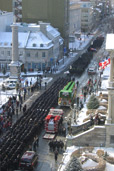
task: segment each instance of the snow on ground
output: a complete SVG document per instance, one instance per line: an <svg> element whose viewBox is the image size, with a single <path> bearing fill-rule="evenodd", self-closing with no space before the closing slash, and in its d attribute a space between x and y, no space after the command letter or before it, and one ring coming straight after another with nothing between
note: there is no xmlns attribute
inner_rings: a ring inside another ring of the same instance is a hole
<svg viewBox="0 0 114 171"><path fill-rule="evenodd" d="M89 159L82 165L83 169L85 167L92 166L93 167L98 165L99 164L90 159Z"/></svg>
<svg viewBox="0 0 114 171"><path fill-rule="evenodd" d="M8 101L9 97L16 96L17 94L16 90L14 89L10 90L6 90L4 91L0 90L0 107L2 107L2 105L6 103ZM28 81L28 86L30 86L30 82L32 82L32 86L37 80L37 72L35 77L35 73L34 76L28 76L32 74L31 73L27 73L27 77L25 77L23 82L24 88L25 86L26 81ZM51 81L52 81L53 78L51 77L43 77L42 80L42 84L41 84L43 88L45 85L45 81L47 84ZM2 86L4 80L5 82L5 79L0 79L0 89ZM21 92L22 94L24 93L22 92Z"/></svg>
<svg viewBox="0 0 114 171"><path fill-rule="evenodd" d="M111 163L106 163L106 169L104 170L109 171L114 171L114 165L110 164Z"/></svg>
<svg viewBox="0 0 114 171"><path fill-rule="evenodd" d="M93 35L87 35L89 36L85 35L81 35L81 38L80 36L81 39L79 39L75 37L75 42L73 42L69 43L69 49L73 49L80 50L84 49L84 48L93 37Z"/></svg>
<svg viewBox="0 0 114 171"><path fill-rule="evenodd" d="M71 154L76 150L80 148L76 146L70 146L72 147L67 147L66 151L65 151L61 165L60 165L58 170L60 171L64 171L65 168L71 157ZM102 149L106 152L111 156L114 157L114 148L97 147L95 147L92 153L94 156L95 154L96 153L98 149ZM90 159L86 161L83 165L83 167L92 167L97 165L97 163ZM107 162L106 163L106 167L105 171L114 171L114 165ZM84 147L79 147L82 148Z"/></svg>

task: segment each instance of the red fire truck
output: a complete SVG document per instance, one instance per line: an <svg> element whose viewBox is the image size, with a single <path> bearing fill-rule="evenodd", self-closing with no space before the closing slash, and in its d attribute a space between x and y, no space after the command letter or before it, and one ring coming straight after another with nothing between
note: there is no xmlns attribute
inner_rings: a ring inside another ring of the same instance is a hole
<svg viewBox="0 0 114 171"><path fill-rule="evenodd" d="M44 136L45 139L53 139L58 132L59 125L62 123L63 119L63 113L64 113L62 109L50 109L49 114L46 116L45 121L45 132L46 132Z"/></svg>

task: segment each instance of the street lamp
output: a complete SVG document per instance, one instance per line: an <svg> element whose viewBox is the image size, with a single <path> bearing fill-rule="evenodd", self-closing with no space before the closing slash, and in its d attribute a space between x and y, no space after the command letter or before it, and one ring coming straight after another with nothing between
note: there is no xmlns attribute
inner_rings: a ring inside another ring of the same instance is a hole
<svg viewBox="0 0 114 171"><path fill-rule="evenodd" d="M37 67L37 91L38 89L38 73L39 69Z"/></svg>

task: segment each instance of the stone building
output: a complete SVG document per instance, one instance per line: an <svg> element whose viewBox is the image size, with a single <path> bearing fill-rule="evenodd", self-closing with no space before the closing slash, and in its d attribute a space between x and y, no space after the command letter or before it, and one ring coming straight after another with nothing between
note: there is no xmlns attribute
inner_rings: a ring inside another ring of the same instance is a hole
<svg viewBox="0 0 114 171"><path fill-rule="evenodd" d="M63 40L59 32L48 23L39 22L39 25L35 24L17 23L18 29L18 44L19 60L22 64L22 70L32 71L37 70L42 70L49 69L56 64L59 59L63 57ZM9 64L11 63L12 51L12 32L0 32L0 70L5 67L8 71L9 69Z"/></svg>
<svg viewBox="0 0 114 171"><path fill-rule="evenodd" d="M36 23L39 21L48 22L52 24L54 28L58 28L58 30L61 34L61 35L64 39L64 46L67 47L68 47L68 43L69 27L69 0L45 0L33 0L35 1L29 0L0 0L1 6L1 10L11 11L15 11L15 15L19 17L20 19L22 16L22 22L31 23ZM11 2L17 2L15 3L11 4L13 3ZM14 10L17 9L19 10ZM13 10L12 8L13 6ZM18 13L19 11L19 15Z"/></svg>
<svg viewBox="0 0 114 171"><path fill-rule="evenodd" d="M110 55L110 76L109 80L108 93L108 114L106 122L106 146L109 147L114 147L114 130L113 132L114 128L114 43L113 45L114 39L114 34L107 34L106 41L106 50L109 51Z"/></svg>

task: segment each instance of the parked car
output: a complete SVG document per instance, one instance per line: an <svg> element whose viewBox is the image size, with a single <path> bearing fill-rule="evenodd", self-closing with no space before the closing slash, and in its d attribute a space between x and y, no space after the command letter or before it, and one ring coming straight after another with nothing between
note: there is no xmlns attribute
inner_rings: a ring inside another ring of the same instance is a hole
<svg viewBox="0 0 114 171"><path fill-rule="evenodd" d="M5 84L5 89L9 90L14 89L16 88L16 84L14 83L10 83L6 85Z"/></svg>
<svg viewBox="0 0 114 171"><path fill-rule="evenodd" d="M94 66L92 66L88 68L88 74L91 75L96 74L96 67Z"/></svg>
<svg viewBox="0 0 114 171"><path fill-rule="evenodd" d="M38 154L37 156L36 152L32 151L26 151L21 158L19 166L20 166L20 169L31 170L33 170L35 166L38 161Z"/></svg>

